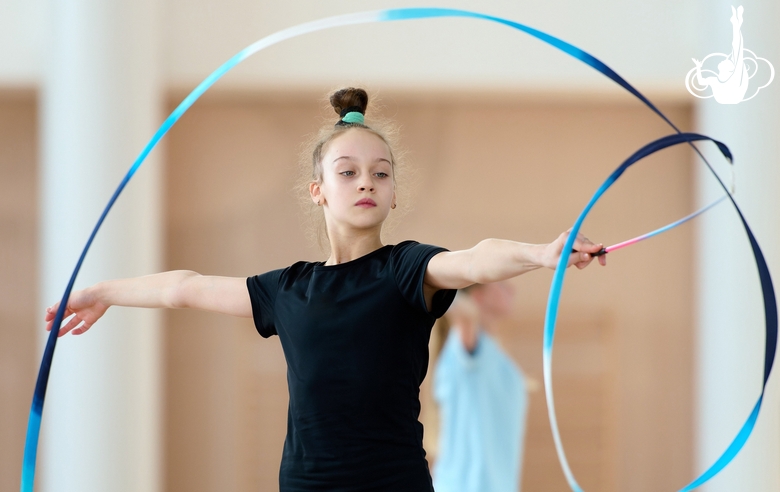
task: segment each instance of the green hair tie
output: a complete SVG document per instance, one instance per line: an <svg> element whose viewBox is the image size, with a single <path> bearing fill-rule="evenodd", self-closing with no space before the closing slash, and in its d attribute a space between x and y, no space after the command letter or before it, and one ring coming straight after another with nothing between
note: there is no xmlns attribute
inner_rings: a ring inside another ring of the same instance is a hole
<svg viewBox="0 0 780 492"><path fill-rule="evenodd" d="M359 112L353 111L343 116L341 120L345 123L352 124L359 124L364 125L365 118L363 114Z"/></svg>

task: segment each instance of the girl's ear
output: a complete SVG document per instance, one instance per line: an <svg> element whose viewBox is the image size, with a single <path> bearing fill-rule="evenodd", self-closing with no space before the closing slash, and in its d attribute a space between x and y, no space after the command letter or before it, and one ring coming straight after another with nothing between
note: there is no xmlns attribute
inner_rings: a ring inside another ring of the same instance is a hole
<svg viewBox="0 0 780 492"><path fill-rule="evenodd" d="M322 198L322 194L320 184L316 182L311 182L309 186L310 195L314 204L321 205Z"/></svg>

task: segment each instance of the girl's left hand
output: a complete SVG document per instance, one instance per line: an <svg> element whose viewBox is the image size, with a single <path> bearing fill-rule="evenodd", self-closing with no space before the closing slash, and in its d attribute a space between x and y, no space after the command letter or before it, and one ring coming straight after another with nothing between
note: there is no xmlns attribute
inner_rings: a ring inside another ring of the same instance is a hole
<svg viewBox="0 0 780 492"><path fill-rule="evenodd" d="M581 233L578 233L573 245L574 252L569 252L569 259L566 267L573 265L580 269L587 267L595 257L590 253L597 253L603 248L603 244L597 244L592 242ZM555 269L557 265L565 244L571 230L567 230L551 243L545 246L542 261L542 265L548 268ZM602 266L606 266L606 255L598 256L598 261Z"/></svg>

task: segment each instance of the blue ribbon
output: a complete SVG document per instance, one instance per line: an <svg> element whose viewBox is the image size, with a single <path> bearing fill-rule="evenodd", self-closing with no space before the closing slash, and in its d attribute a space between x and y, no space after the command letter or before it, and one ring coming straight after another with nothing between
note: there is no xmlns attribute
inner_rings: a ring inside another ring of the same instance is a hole
<svg viewBox="0 0 780 492"><path fill-rule="evenodd" d="M665 146L709 138L700 135L684 134L659 110L646 98L609 67L588 53L558 38L511 20L470 11L438 8L405 8L343 15L306 23L280 31L262 39L242 50L218 68L194 89L165 120L133 163L101 214L79 258L60 302L44 352L33 397L26 438L20 491L33 492L39 432L46 390L58 333L73 285L93 240L119 195L158 142L203 93L231 69L256 52L284 40L320 30L353 24L444 17L459 17L479 19L498 23L524 32L576 58L608 77L639 99L675 130L678 134L654 142L643 148L645 152L654 152ZM777 309L771 280L767 266L757 242L735 202L729 195L749 237L760 275L764 300L767 338L766 343L764 387L772 367L777 339ZM744 426L730 446L711 468L682 490L688 491L707 481L731 461L751 433L760 408L764 390L762 395ZM554 276L548 306L548 314L545 324L545 354L551 354L558 302L563 283L565 260L563 255ZM570 250L581 221L598 198L630 164L623 164L599 190L581 215L567 242L565 251ZM568 469L564 455L558 454L570 485L575 492L581 490ZM696 147L692 145L713 173L712 168ZM550 422L555 426L555 419L552 413ZM723 152L726 147L716 141ZM554 300L555 308L551 309Z"/></svg>
<svg viewBox="0 0 780 492"><path fill-rule="evenodd" d="M757 242L741 211L724 183L718 178L719 183L737 211L750 241L760 278L762 289L765 318L766 333L764 378L761 393L755 406L735 438L713 465L680 491L687 492L703 484L725 467L739 452L751 434L757 420L768 378L772 368L776 351L778 328L778 318L776 301L772 281L765 259ZM702 140L709 140L715 143L723 155L732 163L733 158L728 148L722 143L705 136L691 133L677 133L654 141L640 149L620 165L597 190L578 217L564 246L563 251L571 251L578 232L584 220L593 206L626 169L643 158L670 146ZM544 332L544 359L546 375L550 368L557 315L569 255L562 255L555 271L549 293ZM577 492L582 490L569 470L564 456L561 460L570 487ZM553 409L551 386L547 390L548 403ZM556 446L560 446L560 438L556 435ZM557 435L557 426L554 431Z"/></svg>

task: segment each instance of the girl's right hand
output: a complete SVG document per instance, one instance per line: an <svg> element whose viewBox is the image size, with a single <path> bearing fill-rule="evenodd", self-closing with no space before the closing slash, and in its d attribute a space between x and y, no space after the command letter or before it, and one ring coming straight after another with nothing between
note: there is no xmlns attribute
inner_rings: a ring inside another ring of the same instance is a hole
<svg viewBox="0 0 780 492"><path fill-rule="evenodd" d="M70 332L74 335L79 335L85 332L100 318L104 315L109 306L100 302L95 294L93 289L85 289L71 293L63 319L68 321L59 328L58 338ZM60 304L61 303L57 302L46 310L45 321L47 322L46 331L51 331L56 314Z"/></svg>

